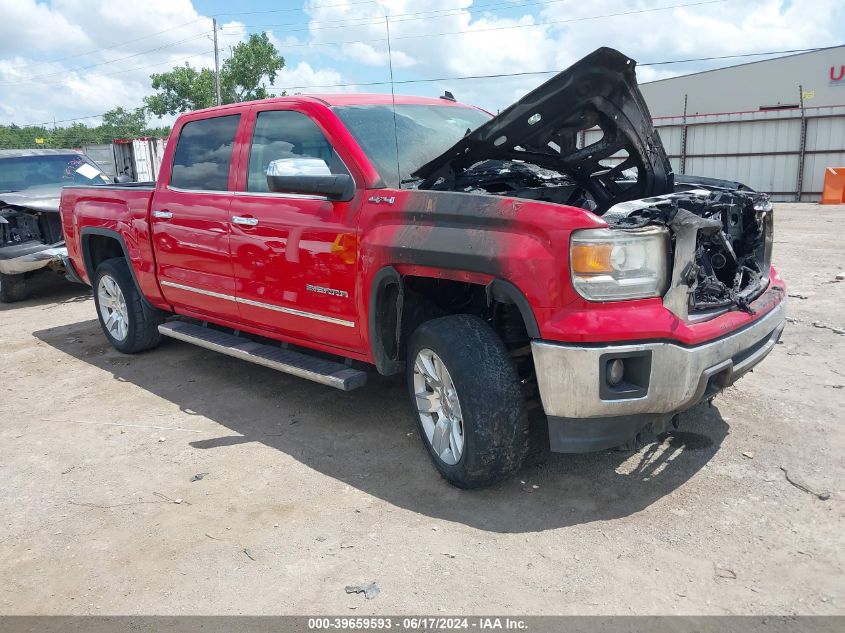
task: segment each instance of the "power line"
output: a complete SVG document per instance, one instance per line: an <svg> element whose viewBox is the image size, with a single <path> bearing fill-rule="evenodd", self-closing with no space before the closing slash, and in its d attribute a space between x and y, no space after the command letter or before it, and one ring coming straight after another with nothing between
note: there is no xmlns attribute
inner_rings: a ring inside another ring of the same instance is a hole
<svg viewBox="0 0 845 633"><path fill-rule="evenodd" d="M716 56L637 63L641 67L695 62L789 54L818 51L828 47L816 47L803 49L794 49ZM507 73L429 78L398 80L392 83L398 85L450 81L492 79L537 75L558 74L561 70L547 70L543 71L530 71ZM273 87L272 90L289 90L322 88L360 87L390 85L390 81L381 81L379 82L342 83L333 84L301 86ZM54 123L63 123L102 117L104 113L102 114L59 120ZM41 123L19 124L18 127L34 127L53 124L53 120Z"/></svg>
<svg viewBox="0 0 845 633"><path fill-rule="evenodd" d="M700 0L697 2L634 10L593 16L587 16L530 24L522 24L438 33L421 34L393 37L394 40L410 39L471 33L475 33L534 27L601 19L662 11L672 9L722 3L727 0ZM0 83L0 86L9 86L30 83L39 79L48 78L82 70L86 70L121 61L206 37L206 34L202 33L194 36L122 57L84 66L80 66L49 73L33 76L17 81ZM345 44L356 43L371 43L385 40L381 39L375 40L371 39L366 41L358 40L339 42L329 42L290 46L284 48L292 48L302 46ZM270 26L285 26L283 25L266 25ZM328 28L343 28L341 27L324 27ZM409 18L413 19L427 19L425 18Z"/></svg>
<svg viewBox="0 0 845 633"><path fill-rule="evenodd" d="M19 81L0 83L0 86L16 85L30 83L39 79L52 77L68 73L102 66L132 58L149 53L161 50L184 43L207 37L209 34L203 33L194 36L166 44L150 49L122 57L84 66L74 67L50 73L32 76Z"/></svg>
<svg viewBox="0 0 845 633"><path fill-rule="evenodd" d="M142 69L171 63L176 64L186 63L188 60L210 54L208 53L200 53L198 54L186 57L178 62L166 61L137 67L130 69L123 70L110 73L100 73L96 76L108 76L130 72ZM36 123L16 124L20 127L35 127L49 125L56 123L71 122L102 117L106 113L93 115L53 121L49 121ZM44 82L50 85L55 85L55 83ZM13 121L10 125L15 123Z"/></svg>
<svg viewBox="0 0 845 633"><path fill-rule="evenodd" d="M181 59L177 61L167 60L151 64L147 64L127 69L112 72L104 73L99 72L95 74L85 77L88 79L102 77L106 77L128 73L143 69L150 68L167 64L169 65L178 66L192 59L209 55L213 55L213 49L212 51L199 53ZM60 85L64 81L53 81L51 82L42 82L43 85ZM220 49L221 53L224 49Z"/></svg>
<svg viewBox="0 0 845 633"><path fill-rule="evenodd" d="M97 118L101 118L105 113L101 114L91 115L88 116L71 118L37 123L17 124L11 123L10 126L15 125L20 128L33 127L41 127L61 123L65 123L86 120Z"/></svg>
<svg viewBox="0 0 845 633"><path fill-rule="evenodd" d="M279 9L258 11L242 12L225 12L213 14L218 17L224 15L247 15L262 14L277 13L299 11L303 11L303 8L290 8L286 9ZM376 0L361 0L354 2L345 2L336 4L316 5L311 5L310 8L313 9L337 7L344 7L370 3L377 4Z"/></svg>
<svg viewBox="0 0 845 633"><path fill-rule="evenodd" d="M445 17L452 17L473 11L500 8L520 9L531 6L545 6L556 3L569 1L567 0L539 0L517 4L513 2L498 2L490 4L476 5L465 8L450 8L388 15L391 23L417 20L434 19ZM277 28L293 26L307 26L308 28L290 32L299 32L309 30L318 30L344 28L359 26L381 25L385 21L383 16L348 19L325 20L279 24L252 24L234 25L222 28L234 29L239 28ZM312 27L311 24L341 24L337 27ZM247 15L255 12L240 14L222 14L225 15Z"/></svg>
<svg viewBox="0 0 845 633"><path fill-rule="evenodd" d="M547 70L543 71L531 71L477 75L399 80L392 83L399 84L426 83L448 81L471 80L554 74L559 74L562 70ZM815 48L786 50L718 56L640 63L636 66L650 66L740 58L816 51L826 47L817 47ZM344 83L320 85L277 87L273 85L272 90L284 91L300 89L354 87L389 85L390 81L378 81L374 82L352 83Z"/></svg>
<svg viewBox="0 0 845 633"><path fill-rule="evenodd" d="M57 63L93 54L99 52L117 48L162 34L176 30L183 27L209 19L204 17L186 23L129 40L124 41L120 43L76 54L53 60L49 60L39 61L39 63L49 64L53 63ZM23 64L12 68L22 68L30 64Z"/></svg>
<svg viewBox="0 0 845 633"><path fill-rule="evenodd" d="M48 64L54 64L104 51L116 49L191 25L211 19L211 17L202 17L185 23L115 44L51 60L41 60L37 63ZM426 19L426 15L434 18L443 17L450 17L461 14L466 9L454 8L449 8L415 13L395 14L389 17L395 21L408 21L395 19L406 16L423 16L408 19ZM471 6L473 10L497 8L521 8L526 6L545 5L568 0L543 0L535 2L529 2L517 5L510 2ZM217 13L213 16L238 16L298 11L303 9L284 9L261 11ZM348 26L365 26L372 23L380 24L383 18L360 18L360 24L350 24L348 20L317 21L318 24L342 23ZM375 0L363 0L359 2L312 6L311 8L323 8L367 4L376 4ZM84 66L41 75L36 75L19 83L24 83L38 78L88 68L94 66ZM252 28L257 25L234 25L221 27L221 29L231 29ZM292 26L303 26L310 23L297 22L289 24L273 25L266 25L275 27ZM11 67L13 69L28 67L30 63ZM110 63L128 58L126 57L102 63ZM0 85L13 85L12 81ZM445 15L431 15L436 13Z"/></svg>
<svg viewBox="0 0 845 633"><path fill-rule="evenodd" d="M120 48L129 44L144 40L194 24L212 19L213 16L203 17L172 27L141 36L115 44L51 60L42 60L38 63L49 64L58 63L104 51ZM292 11L302 11L301 8L292 8L267 11L220 13L214 14L214 16L227 15L246 15ZM362 1L327 5L323 5L311 6L315 8L334 7L355 5L371 3L375 4L377 0L360 0ZM11 69L27 67L31 64L20 64L22 65L10 67ZM548 0L556 2L564 0ZM242 28L238 26L236 28Z"/></svg>
<svg viewBox="0 0 845 633"><path fill-rule="evenodd" d="M716 4L727 2L727 0L700 0L694 2L642 9L638 9L599 15L587 16L527 24L522 24L434 33L427 33L395 37L392 40L422 38L506 30L537 27L579 22L649 13L674 9ZM353 26L367 26L380 24L384 19L361 24L346 24L330 27L311 27L300 29L289 29L285 33L312 32L318 30L344 29ZM274 28L289 26L285 24L257 24L253 25L238 25L237 28ZM377 41L386 41L383 39L370 39L344 42L337 42L338 44L355 43L369 43ZM410 18L406 20L395 20L399 22L415 19L433 19L431 18ZM333 44L329 42L316 44Z"/></svg>

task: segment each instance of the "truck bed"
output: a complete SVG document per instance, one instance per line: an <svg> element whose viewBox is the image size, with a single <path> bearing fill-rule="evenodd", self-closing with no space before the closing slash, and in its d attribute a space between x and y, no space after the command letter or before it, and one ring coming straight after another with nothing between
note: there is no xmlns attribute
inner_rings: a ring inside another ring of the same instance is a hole
<svg viewBox="0 0 845 633"><path fill-rule="evenodd" d="M90 239L95 235L109 235L120 240L134 270L139 284L150 299L159 295L158 286L154 278L152 245L150 240L149 219L150 202L156 184L150 182L93 186L76 186L63 188L60 208L63 229L68 249L68 256L78 275L85 281L90 283L88 266L82 255L82 244L84 239Z"/></svg>

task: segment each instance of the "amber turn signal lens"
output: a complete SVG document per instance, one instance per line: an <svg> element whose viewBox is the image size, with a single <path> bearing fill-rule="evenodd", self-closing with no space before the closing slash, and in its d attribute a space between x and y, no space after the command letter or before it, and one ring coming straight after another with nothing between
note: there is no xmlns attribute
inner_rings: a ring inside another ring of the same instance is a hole
<svg viewBox="0 0 845 633"><path fill-rule="evenodd" d="M612 244L573 244L571 248L571 256L572 272L577 275L592 275L612 272L611 260Z"/></svg>

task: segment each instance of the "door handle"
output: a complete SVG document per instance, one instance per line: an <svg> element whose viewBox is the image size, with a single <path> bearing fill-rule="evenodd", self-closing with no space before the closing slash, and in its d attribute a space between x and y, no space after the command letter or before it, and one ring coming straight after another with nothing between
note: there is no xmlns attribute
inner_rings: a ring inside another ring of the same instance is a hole
<svg viewBox="0 0 845 633"><path fill-rule="evenodd" d="M173 213L167 210L152 210L152 217L159 219L170 219L173 217Z"/></svg>
<svg viewBox="0 0 845 633"><path fill-rule="evenodd" d="M233 216L231 219L232 223L239 225L246 226L256 226L260 223L257 218L240 216Z"/></svg>

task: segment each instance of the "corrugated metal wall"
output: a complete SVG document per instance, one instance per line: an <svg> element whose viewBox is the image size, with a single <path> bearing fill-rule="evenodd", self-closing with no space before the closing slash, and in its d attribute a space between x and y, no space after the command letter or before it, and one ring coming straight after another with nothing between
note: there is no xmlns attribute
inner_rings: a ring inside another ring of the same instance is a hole
<svg viewBox="0 0 845 633"><path fill-rule="evenodd" d="M165 146L166 139L146 137L135 139L105 144L91 144L83 145L83 152L97 164L111 179L119 174L126 175L137 181L152 181L156 180L160 168Z"/></svg>
<svg viewBox="0 0 845 633"><path fill-rule="evenodd" d="M671 117L658 117L654 120L675 172L740 181L757 190L770 193L775 201L818 201L821 194L825 167L845 167L845 105L798 109L705 114ZM600 130L594 129L585 133L583 142L589 145L600 138Z"/></svg>

